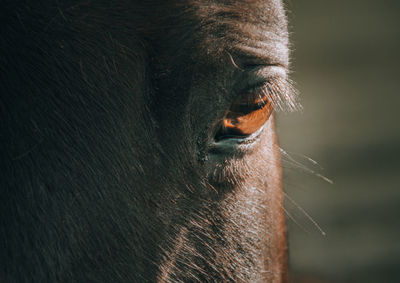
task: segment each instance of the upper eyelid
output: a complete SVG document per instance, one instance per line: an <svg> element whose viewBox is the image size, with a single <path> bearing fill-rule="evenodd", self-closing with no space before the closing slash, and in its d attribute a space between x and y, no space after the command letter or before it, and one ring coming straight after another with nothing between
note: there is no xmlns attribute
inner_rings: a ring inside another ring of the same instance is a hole
<svg viewBox="0 0 400 283"><path fill-rule="evenodd" d="M287 75L287 69L276 64L272 65L263 65L256 65L249 67L244 70L238 70L237 73L238 77L237 78L237 83L234 89L236 89L238 95L242 93L248 92L250 89L258 87L266 83L266 82L274 80L275 77L280 77L285 78Z"/></svg>
<svg viewBox="0 0 400 283"><path fill-rule="evenodd" d="M247 70L237 70L236 82L232 90L231 98L232 100L236 99L242 95L245 95L257 91L261 97L267 96L273 103L274 109L280 111L285 111L290 112L303 109L298 101L298 91L294 88L293 83L288 77L288 69L284 66L277 64L269 65L263 65L256 65Z"/></svg>
<svg viewBox="0 0 400 283"><path fill-rule="evenodd" d="M256 92L259 96L259 98L263 98L267 97L272 103L275 111L289 111L289 112L301 109L301 106L297 98L298 94L296 89L293 86L291 82L287 78L283 78L278 76L275 76L270 78L256 84L252 86L248 85L239 95L248 95Z"/></svg>
<svg viewBox="0 0 400 283"><path fill-rule="evenodd" d="M250 63L242 67L243 71L249 71L256 68L274 67L276 67L284 69L286 71L288 67L284 64L278 63L273 63L263 64L253 63L255 64Z"/></svg>

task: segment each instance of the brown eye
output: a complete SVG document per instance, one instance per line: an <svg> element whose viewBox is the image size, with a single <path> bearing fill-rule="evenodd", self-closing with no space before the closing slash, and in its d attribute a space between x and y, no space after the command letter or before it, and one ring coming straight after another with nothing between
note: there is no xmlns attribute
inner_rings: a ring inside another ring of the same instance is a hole
<svg viewBox="0 0 400 283"><path fill-rule="evenodd" d="M238 138L249 135L255 132L265 124L272 112L272 102L266 97L262 98L254 97L256 95L248 95L241 97L234 102L225 116L223 120L223 124L219 132L216 137L217 141L226 138Z"/></svg>

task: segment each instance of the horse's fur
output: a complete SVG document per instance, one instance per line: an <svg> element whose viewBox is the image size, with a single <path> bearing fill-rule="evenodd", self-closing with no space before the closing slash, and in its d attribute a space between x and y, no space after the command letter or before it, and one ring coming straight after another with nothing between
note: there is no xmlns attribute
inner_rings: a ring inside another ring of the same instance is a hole
<svg viewBox="0 0 400 283"><path fill-rule="evenodd" d="M5 0L0 5L0 194L0 282L184 282L201 281L224 282L280 282L286 278L286 258L285 227L282 209L281 174L273 117L266 124L259 142L245 150L225 153L213 153L210 146L216 125L222 118L240 88L248 86L247 71L262 65L268 74L270 68L279 68L279 73L270 78L283 82L272 86L271 100L291 102L285 82L288 61L286 21L281 0L187 0L53 1Z"/></svg>

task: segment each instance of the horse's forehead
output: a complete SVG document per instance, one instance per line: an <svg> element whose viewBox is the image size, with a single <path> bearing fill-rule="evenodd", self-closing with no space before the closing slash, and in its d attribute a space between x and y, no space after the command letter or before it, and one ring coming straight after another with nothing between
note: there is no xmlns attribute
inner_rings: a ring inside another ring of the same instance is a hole
<svg viewBox="0 0 400 283"><path fill-rule="evenodd" d="M260 22L265 21L273 24L277 24L282 21L286 21L283 11L283 5L282 0L174 0L164 1L160 0L158 4L152 3L140 4L154 8L149 10L159 9L158 17L170 19L170 18L176 16L187 16L194 13L201 19L208 18L211 20L217 18L233 19L237 21L245 20L251 22L259 21Z"/></svg>
<svg viewBox="0 0 400 283"><path fill-rule="evenodd" d="M172 1L169 3L183 10L189 10L192 8L196 9L205 16L214 16L216 15L228 17L235 17L236 20L245 19L252 21L253 20L261 20L275 19L281 16L283 8L282 0L230 0L226 1L216 0L182 0L180 1Z"/></svg>
<svg viewBox="0 0 400 283"><path fill-rule="evenodd" d="M201 20L204 27L208 25L211 27L207 30L209 38L219 38L223 37L225 43L229 45L228 49L242 53L254 54L267 53L274 57L282 59L288 57L287 50L288 38L286 17L281 0L246 0L242 1L234 0L229 1L205 1L199 7Z"/></svg>
<svg viewBox="0 0 400 283"><path fill-rule="evenodd" d="M160 14L164 19L161 24L157 19L156 29L161 28L165 37L164 27L171 28L164 42L179 42L183 44L188 41L195 44L207 54L219 54L223 51L228 51L239 56L245 54L255 57L272 57L269 61L286 65L288 61L288 51L287 46L288 42L287 23L283 5L281 0L182 0L166 2L170 9L163 8Z"/></svg>

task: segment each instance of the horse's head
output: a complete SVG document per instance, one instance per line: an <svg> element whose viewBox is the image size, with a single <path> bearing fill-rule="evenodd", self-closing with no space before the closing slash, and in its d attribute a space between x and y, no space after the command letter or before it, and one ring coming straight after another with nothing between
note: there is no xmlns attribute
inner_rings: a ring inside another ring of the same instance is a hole
<svg viewBox="0 0 400 283"><path fill-rule="evenodd" d="M280 0L214 1L126 1L115 2L43 1L37 5L18 0L3 5L2 52L0 109L1 127L1 217L0 244L2 249L0 277L6 281L69 282L216 281L253 282L258 281L279 282L286 278L286 249L279 152L275 133L273 108L292 108L295 104L288 80L288 41L285 13Z"/></svg>

